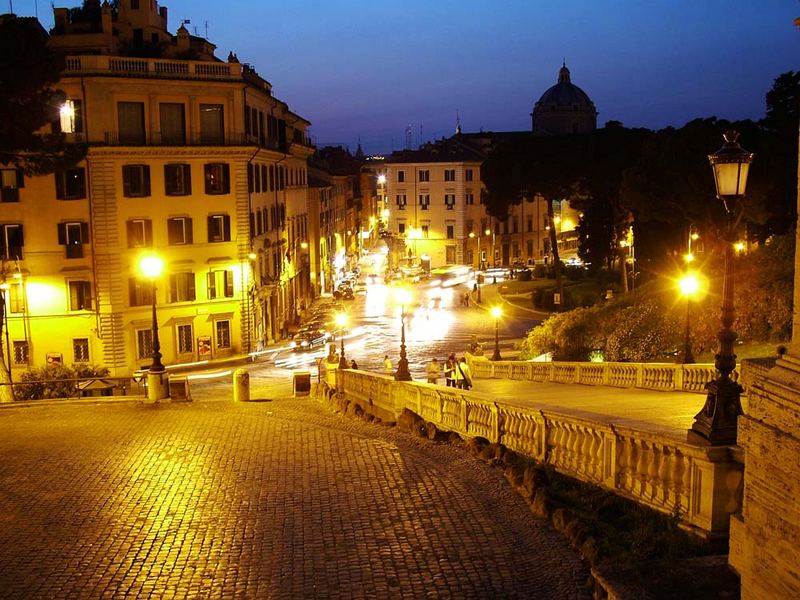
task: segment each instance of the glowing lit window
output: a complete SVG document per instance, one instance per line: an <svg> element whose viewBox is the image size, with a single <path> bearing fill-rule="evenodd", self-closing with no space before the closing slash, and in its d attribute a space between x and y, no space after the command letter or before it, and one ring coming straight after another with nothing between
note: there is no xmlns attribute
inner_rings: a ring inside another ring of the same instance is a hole
<svg viewBox="0 0 800 600"><path fill-rule="evenodd" d="M205 190L206 194L213 195L228 194L230 191L230 182L229 165L225 163L213 163L204 165L205 185Z"/></svg>

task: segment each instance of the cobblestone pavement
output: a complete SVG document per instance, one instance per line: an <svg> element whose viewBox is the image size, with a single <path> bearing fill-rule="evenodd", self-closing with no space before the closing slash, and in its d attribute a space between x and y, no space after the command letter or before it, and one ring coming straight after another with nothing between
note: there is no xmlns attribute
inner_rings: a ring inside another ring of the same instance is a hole
<svg viewBox="0 0 800 600"><path fill-rule="evenodd" d="M131 404L11 408L0 412L0 597L10 598L582 598L588 572L563 539L544 521L536 519L496 471L457 448L409 437L393 429L338 417L310 399L285 399L245 404L213 400L198 389L199 403L150 406Z"/></svg>

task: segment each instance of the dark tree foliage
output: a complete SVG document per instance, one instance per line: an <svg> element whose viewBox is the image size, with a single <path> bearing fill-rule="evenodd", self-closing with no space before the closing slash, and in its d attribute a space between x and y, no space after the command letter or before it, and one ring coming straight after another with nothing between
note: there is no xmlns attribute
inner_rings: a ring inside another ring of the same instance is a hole
<svg viewBox="0 0 800 600"><path fill-rule="evenodd" d="M85 147L74 144L66 144L63 135L50 133L50 124L59 118L59 109L65 96L53 87L59 79L64 60L47 47L47 35L35 19L7 16L0 24L0 164L11 165L23 169L27 175L43 174L74 164L85 156Z"/></svg>

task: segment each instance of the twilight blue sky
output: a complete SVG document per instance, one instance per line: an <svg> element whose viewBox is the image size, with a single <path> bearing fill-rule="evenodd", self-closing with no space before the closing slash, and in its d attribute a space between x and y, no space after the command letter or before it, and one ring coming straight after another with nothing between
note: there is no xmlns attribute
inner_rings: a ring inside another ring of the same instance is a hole
<svg viewBox="0 0 800 600"><path fill-rule="evenodd" d="M529 129L532 104L555 82L563 58L572 72L572 81L589 93L599 112L598 125L615 118L630 127L661 128L670 125L679 126L696 117L761 118L765 110L764 96L779 73L800 69L800 32L791 22L800 15L800 2L793 0L407 0L292 0L288 1L228 0L163 0L169 11L169 29L174 33L182 19L191 19L190 30L204 36L207 21L209 39L217 45L217 56L224 59L231 50L273 84L273 93L312 123L311 134L317 144L344 143L354 150L359 137L366 152L386 152L404 147L405 129L411 125L414 145L427 140L452 134L458 110L464 131ZM13 0L14 11L21 15L34 15L35 0ZM49 3L38 0L39 17L47 28L53 25ZM78 0L54 1L56 6L79 6Z"/></svg>

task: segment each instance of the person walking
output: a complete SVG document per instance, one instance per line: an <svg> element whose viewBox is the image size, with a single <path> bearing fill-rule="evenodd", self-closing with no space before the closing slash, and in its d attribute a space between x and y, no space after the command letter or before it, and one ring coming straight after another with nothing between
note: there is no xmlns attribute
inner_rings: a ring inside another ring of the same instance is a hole
<svg viewBox="0 0 800 600"><path fill-rule="evenodd" d="M353 359L350 364L350 369L357 370L358 368L357 362Z"/></svg>
<svg viewBox="0 0 800 600"><path fill-rule="evenodd" d="M455 374L456 362L454 354L450 354L445 364L444 371L446 382L446 386L451 387L455 387Z"/></svg>
<svg viewBox="0 0 800 600"><path fill-rule="evenodd" d="M457 364L457 376L459 385L457 387L468 390L472 387L472 382L470 369L465 357L462 357Z"/></svg>
<svg viewBox="0 0 800 600"><path fill-rule="evenodd" d="M390 375L394 372L393 371L392 363L387 353L384 358L383 365L383 370L384 374Z"/></svg>
<svg viewBox="0 0 800 600"><path fill-rule="evenodd" d="M437 384L439 376L441 376L441 367L436 357L433 357L430 363L426 366L427 380L428 383Z"/></svg>

